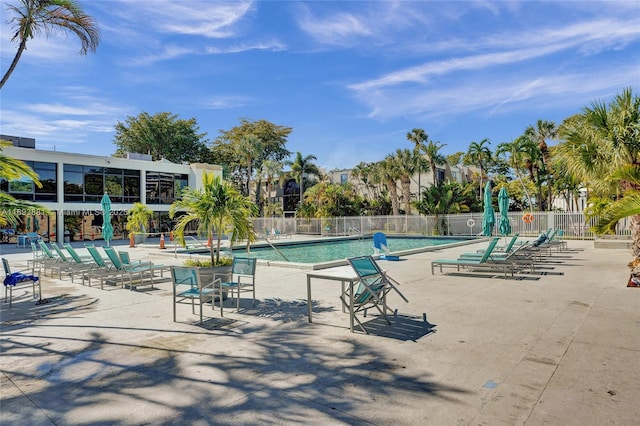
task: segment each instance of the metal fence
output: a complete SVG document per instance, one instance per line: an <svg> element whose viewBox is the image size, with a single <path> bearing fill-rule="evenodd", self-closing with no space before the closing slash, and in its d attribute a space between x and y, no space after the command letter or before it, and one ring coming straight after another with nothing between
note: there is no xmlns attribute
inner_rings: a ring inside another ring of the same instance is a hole
<svg viewBox="0 0 640 426"><path fill-rule="evenodd" d="M483 213L479 212L467 214L432 216L369 216L322 218L258 218L254 220L254 229L258 235L288 235L293 234L331 236L342 236L371 234L379 231L391 234L420 235L439 235L470 236L482 234L483 228L482 223ZM564 238L573 239L596 239L595 235L590 229L595 223L595 218L587 221L583 213L532 212L533 220L529 223L523 221L523 212L512 212L508 214L511 223L512 233L519 233L523 236L535 236L552 228L561 231ZM620 238L631 237L630 220L626 218L618 223L615 236ZM496 213L493 235L500 235L499 228L500 214Z"/></svg>

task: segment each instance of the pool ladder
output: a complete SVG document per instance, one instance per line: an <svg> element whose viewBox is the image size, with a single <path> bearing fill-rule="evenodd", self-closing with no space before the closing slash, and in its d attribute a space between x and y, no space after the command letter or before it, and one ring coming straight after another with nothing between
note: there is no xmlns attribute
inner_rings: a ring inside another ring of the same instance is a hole
<svg viewBox="0 0 640 426"><path fill-rule="evenodd" d="M267 243L272 248L282 257L288 262L290 261L278 248L269 241L268 236L264 236L266 237L264 238Z"/></svg>

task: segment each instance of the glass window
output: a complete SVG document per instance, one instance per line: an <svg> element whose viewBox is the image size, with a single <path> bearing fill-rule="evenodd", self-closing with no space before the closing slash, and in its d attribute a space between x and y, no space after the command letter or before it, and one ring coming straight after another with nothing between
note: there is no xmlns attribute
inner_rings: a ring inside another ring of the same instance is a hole
<svg viewBox="0 0 640 426"><path fill-rule="evenodd" d="M85 174L84 179L85 190L85 194L90 195L102 195L104 192L104 188L103 181L104 179L102 174L96 174L90 173L92 174Z"/></svg>
<svg viewBox="0 0 640 426"><path fill-rule="evenodd" d="M33 194L35 185L31 179L24 177L9 181L9 192L13 194L18 194L16 193L25 194Z"/></svg>
<svg viewBox="0 0 640 426"><path fill-rule="evenodd" d="M105 190L109 195L112 202L122 202L123 188L123 179L122 175L105 175Z"/></svg>

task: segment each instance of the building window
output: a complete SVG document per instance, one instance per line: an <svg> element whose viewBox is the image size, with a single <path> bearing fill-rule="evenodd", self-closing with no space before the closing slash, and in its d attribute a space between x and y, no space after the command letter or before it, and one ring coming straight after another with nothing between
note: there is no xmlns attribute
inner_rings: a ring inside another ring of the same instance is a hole
<svg viewBox="0 0 640 426"><path fill-rule="evenodd" d="M0 189L8 193L15 198L28 201L48 201L57 202L57 197L56 176L57 164L51 163L28 161L23 162L28 166L38 175L42 186L38 187L29 177L23 177L13 180L8 180L4 179L0 180Z"/></svg>
<svg viewBox="0 0 640 426"><path fill-rule="evenodd" d="M340 175L340 184L344 184L348 182L348 175L347 173L343 173L341 174Z"/></svg>
<svg viewBox="0 0 640 426"><path fill-rule="evenodd" d="M140 201L140 171L134 170L65 164L63 169L64 177L64 201L73 202L90 202L99 203L105 191L108 193L112 202L132 203Z"/></svg>
<svg viewBox="0 0 640 426"><path fill-rule="evenodd" d="M441 169L436 169L436 181L439 182L443 182L445 179L445 170Z"/></svg>
<svg viewBox="0 0 640 426"><path fill-rule="evenodd" d="M170 204L179 199L182 189L187 186L188 180L188 176L184 174L178 174L155 172L147 172L146 177L146 184L147 204Z"/></svg>

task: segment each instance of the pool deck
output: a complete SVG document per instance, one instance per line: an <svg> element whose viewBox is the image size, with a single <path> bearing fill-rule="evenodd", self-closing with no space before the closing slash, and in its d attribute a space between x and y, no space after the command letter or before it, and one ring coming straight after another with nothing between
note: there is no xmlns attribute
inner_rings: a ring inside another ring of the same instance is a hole
<svg viewBox="0 0 640 426"><path fill-rule="evenodd" d="M27 293L16 292L13 307L1 304L0 417L1 425L158 424L247 425L278 424L349 425L635 425L640 417L640 288L627 288L629 249L595 249L592 241L568 241L569 251L552 254L542 269L510 279L483 274L430 274L430 260L454 257L487 245L483 243L403 256L398 262L379 261L386 271L399 282L409 304L391 294L389 304L400 311L389 327L372 314L366 320L371 334L350 333L348 314L343 313L338 299L340 283L329 281L313 281L313 324L307 321L306 271L260 264L257 271L255 308L244 298L240 314L228 305L223 319L217 310L204 309L209 318L201 326L187 305L178 306L178 322L173 322L171 280L158 281L154 290L133 291L107 285L104 290L43 276L43 296L49 303L36 305ZM181 260L151 244L129 249L127 244L117 248L128 250L134 259L148 259L167 264L181 264ZM0 244L0 256L8 258L14 270L26 266L30 251Z"/></svg>

